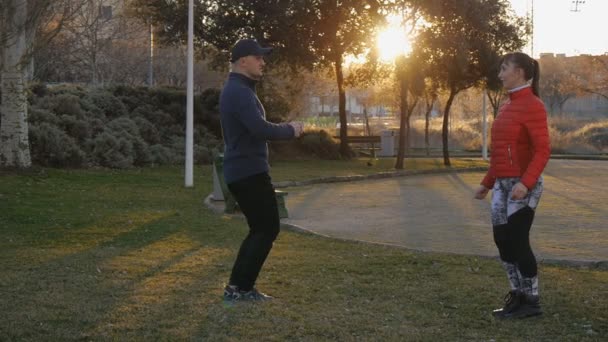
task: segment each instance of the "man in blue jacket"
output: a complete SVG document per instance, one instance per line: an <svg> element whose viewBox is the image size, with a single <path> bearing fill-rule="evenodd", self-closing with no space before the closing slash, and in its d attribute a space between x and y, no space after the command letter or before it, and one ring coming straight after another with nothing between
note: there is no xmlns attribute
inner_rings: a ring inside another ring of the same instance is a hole
<svg viewBox="0 0 608 342"><path fill-rule="evenodd" d="M225 148L224 155L224 175L226 183L247 220L250 232L242 243L232 271L229 283L224 290L224 301L259 301L273 298L258 291L255 287L255 282L279 232L280 224L275 193L269 173L267 140L291 139L301 135L304 126L298 122L276 124L266 121L264 109L256 94L255 86L263 75L263 69L265 65L264 56L271 52L272 48L262 48L254 39L242 39L235 44L231 51L231 71L221 94L219 103Z"/></svg>

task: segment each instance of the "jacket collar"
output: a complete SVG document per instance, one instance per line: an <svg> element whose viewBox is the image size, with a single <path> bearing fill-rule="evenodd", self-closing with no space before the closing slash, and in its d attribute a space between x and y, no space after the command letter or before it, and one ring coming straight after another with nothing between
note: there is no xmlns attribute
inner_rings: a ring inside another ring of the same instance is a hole
<svg viewBox="0 0 608 342"><path fill-rule="evenodd" d="M255 86L257 82L257 81L250 78L242 74L234 72L230 72L229 75L229 80L233 80L243 84L245 85L253 90L255 90Z"/></svg>
<svg viewBox="0 0 608 342"><path fill-rule="evenodd" d="M514 91L513 92L509 92L509 96L510 100L512 100L520 98L529 96L533 94L532 89L530 86L528 86Z"/></svg>

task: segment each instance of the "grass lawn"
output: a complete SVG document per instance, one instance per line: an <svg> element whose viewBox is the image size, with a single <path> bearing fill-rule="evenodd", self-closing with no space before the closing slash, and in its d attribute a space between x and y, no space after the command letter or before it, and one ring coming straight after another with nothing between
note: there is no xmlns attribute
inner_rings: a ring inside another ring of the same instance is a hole
<svg viewBox="0 0 608 342"><path fill-rule="evenodd" d="M122 171L98 170L40 170L22 174L0 173L0 341L131 340L215 340L226 341L289 340L488 341L538 340L551 341L605 341L608 337L608 272L552 266L540 266L540 284L545 313L543 317L520 321L494 321L489 312L499 305L507 289L507 279L496 260L437 254L422 254L396 248L339 241L287 231L281 233L258 281L259 288L278 298L270 303L226 305L221 302L221 294L239 245L247 230L244 220L216 215L203 207L202 200L211 190L211 167L196 167L194 189L183 188L183 171L179 168L163 168ZM274 163L275 180L301 179L338 173L339 165L356 165L349 171L358 174L367 168L356 163L309 162Z"/></svg>

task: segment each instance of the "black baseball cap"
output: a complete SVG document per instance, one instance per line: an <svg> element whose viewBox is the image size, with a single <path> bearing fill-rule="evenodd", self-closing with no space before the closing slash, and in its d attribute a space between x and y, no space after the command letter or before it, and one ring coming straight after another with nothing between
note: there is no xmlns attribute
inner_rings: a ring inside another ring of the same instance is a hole
<svg viewBox="0 0 608 342"><path fill-rule="evenodd" d="M234 63L240 58L252 55L255 56L261 56L269 54L272 50L271 46L263 49L255 39L241 39L234 45L231 51L231 55L230 62Z"/></svg>

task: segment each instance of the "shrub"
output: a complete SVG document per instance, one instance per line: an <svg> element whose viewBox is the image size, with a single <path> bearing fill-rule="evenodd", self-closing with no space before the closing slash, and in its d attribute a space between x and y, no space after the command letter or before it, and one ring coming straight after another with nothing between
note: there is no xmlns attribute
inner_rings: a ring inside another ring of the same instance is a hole
<svg viewBox="0 0 608 342"><path fill-rule="evenodd" d="M91 127L88 122L89 121L79 119L73 116L67 115L60 115L60 127L70 136L76 139L80 143L82 143L91 137Z"/></svg>
<svg viewBox="0 0 608 342"><path fill-rule="evenodd" d="M150 161L151 157L150 153L148 149L148 145L141 136L137 124L129 118L125 117L121 117L114 120L107 124L106 131L118 138L129 140L135 154L133 160L134 165L140 166L144 165Z"/></svg>
<svg viewBox="0 0 608 342"><path fill-rule="evenodd" d="M103 110L98 107L92 102L90 98L81 98L80 100L80 104L83 110L86 114L85 115L90 118L97 118L104 121L107 119L105 114Z"/></svg>
<svg viewBox="0 0 608 342"><path fill-rule="evenodd" d="M28 115L27 119L30 124L48 123L56 125L59 124L60 118L49 110L44 108L34 107L33 106L28 109Z"/></svg>
<svg viewBox="0 0 608 342"><path fill-rule="evenodd" d="M70 94L75 96L79 98L83 98L88 94L89 90L81 86L70 85L66 85L62 84L63 85L59 85L51 86L47 85L48 93L50 96L64 94Z"/></svg>
<svg viewBox="0 0 608 342"><path fill-rule="evenodd" d="M174 89L164 87L166 88L155 88L150 91L150 96L154 98L161 107L170 105L176 103L183 103L185 106L186 100L186 95L184 91L180 89Z"/></svg>
<svg viewBox="0 0 608 342"><path fill-rule="evenodd" d="M69 115L74 116L80 118L84 116L84 112L82 108L80 103L80 99L76 96L71 94L61 94L54 97L52 107L53 112L59 115Z"/></svg>
<svg viewBox="0 0 608 342"><path fill-rule="evenodd" d="M215 136L220 137L222 133L221 131L221 127L219 109L219 101L220 91L219 89L209 88L204 91L199 98L201 112L200 116L202 124L206 126Z"/></svg>
<svg viewBox="0 0 608 342"><path fill-rule="evenodd" d="M185 123L186 117L186 108L185 101L182 105L182 103L174 103L162 107L162 110L166 113L172 118L173 122L180 123Z"/></svg>
<svg viewBox="0 0 608 342"><path fill-rule="evenodd" d="M572 142L572 138L571 134L561 132L553 126L549 126L549 134L551 149L552 153L557 154L566 153L568 147Z"/></svg>
<svg viewBox="0 0 608 342"><path fill-rule="evenodd" d="M173 125L175 122L171 116L165 112L156 108L151 105L145 105L135 108L130 116L135 117L142 117L146 119L150 122L160 127L165 127Z"/></svg>
<svg viewBox="0 0 608 342"><path fill-rule="evenodd" d="M91 136L94 137L103 132L105 128L105 124L104 121L96 117L88 117L87 120L88 125L91 132Z"/></svg>
<svg viewBox="0 0 608 342"><path fill-rule="evenodd" d="M32 94L38 97L42 97L47 96L48 92L48 89L45 83L37 82L35 82L30 85L30 90Z"/></svg>
<svg viewBox="0 0 608 342"><path fill-rule="evenodd" d="M304 151L322 159L341 159L340 150L340 146L338 142L332 138L332 136L323 130L316 132L307 131L303 134L300 139L296 140L301 149Z"/></svg>
<svg viewBox="0 0 608 342"><path fill-rule="evenodd" d="M63 131L57 127L48 123L44 122L38 125L31 125L29 129L30 149L33 162L39 165L57 167L79 167L83 165L85 158L85 154L80 148L74 139L70 137Z"/></svg>
<svg viewBox="0 0 608 342"><path fill-rule="evenodd" d="M573 134L582 138L584 142L585 142L595 147L601 151L608 147L608 121L599 122L588 124L583 127L575 132Z"/></svg>
<svg viewBox="0 0 608 342"><path fill-rule="evenodd" d="M108 132L103 132L94 139L93 144L94 142L93 154L98 165L114 168L128 168L133 166L134 157L133 159L134 152L132 143L124 137L118 137Z"/></svg>
<svg viewBox="0 0 608 342"><path fill-rule="evenodd" d="M128 112L126 106L116 97L106 90L102 89L95 89L90 92L85 98L94 105L101 110L104 115L109 118L115 118L125 116L129 113Z"/></svg>
<svg viewBox="0 0 608 342"><path fill-rule="evenodd" d="M149 144L156 144L160 142L160 134L157 128L149 121L143 117L135 117L133 120L137 126L142 138Z"/></svg>
<svg viewBox="0 0 608 342"><path fill-rule="evenodd" d="M171 149L160 144L156 144L151 146L149 150L150 150L151 162L158 165L171 164L175 162L172 151Z"/></svg>

